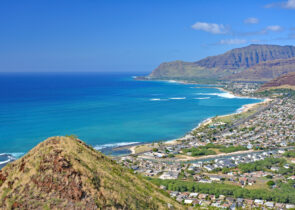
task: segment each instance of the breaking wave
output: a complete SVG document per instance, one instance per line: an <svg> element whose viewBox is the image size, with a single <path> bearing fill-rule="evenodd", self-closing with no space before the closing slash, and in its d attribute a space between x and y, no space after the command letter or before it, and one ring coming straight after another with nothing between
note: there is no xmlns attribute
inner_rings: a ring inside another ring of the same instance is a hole
<svg viewBox="0 0 295 210"><path fill-rule="evenodd" d="M112 148L117 147L130 145L135 144L141 143L139 142L119 142L121 143L106 144L100 145L96 145L94 148L94 149L99 150L106 148Z"/></svg>

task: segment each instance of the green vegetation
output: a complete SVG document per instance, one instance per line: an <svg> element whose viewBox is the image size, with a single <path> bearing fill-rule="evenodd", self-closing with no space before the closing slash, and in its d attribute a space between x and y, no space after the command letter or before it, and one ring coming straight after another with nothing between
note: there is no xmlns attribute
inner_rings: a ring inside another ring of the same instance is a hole
<svg viewBox="0 0 295 210"><path fill-rule="evenodd" d="M152 151L154 152L158 152L158 148L153 148Z"/></svg>
<svg viewBox="0 0 295 210"><path fill-rule="evenodd" d="M283 154L285 157L291 158L295 158L295 150L291 150L286 152Z"/></svg>
<svg viewBox="0 0 295 210"><path fill-rule="evenodd" d="M259 189L248 189L242 188L238 186L228 184L214 183L210 184L204 183L200 183L188 181L174 180L164 180L148 178L150 180L154 183L158 185L163 185L169 190L173 191L188 192L196 192L209 194L217 196L221 195L230 196L237 198L260 199L284 203L295 203L295 189L293 186L295 183L295 181L290 181L287 183L280 182L276 184L279 188L271 190Z"/></svg>
<svg viewBox="0 0 295 210"><path fill-rule="evenodd" d="M211 150L204 148L199 148L201 147L197 148L193 147L194 148L184 149L183 148L183 152L187 154L187 153L191 153L191 156L195 157L197 156L212 155L216 154L216 152L215 152L212 150Z"/></svg>
<svg viewBox="0 0 295 210"><path fill-rule="evenodd" d="M229 153L235 152L237 151L241 151L248 150L246 147L242 146L230 146L228 147L224 147L220 149L220 152Z"/></svg>
<svg viewBox="0 0 295 210"><path fill-rule="evenodd" d="M213 155L217 153L211 149L215 149L219 151L219 152L226 153L230 153L238 151L249 150L245 147L241 146L232 146L232 145L227 147L227 146L215 144L210 143L206 145L205 146L195 147L187 149L183 149L182 151L187 154L187 153L191 153L191 156L198 156L209 155Z"/></svg>
<svg viewBox="0 0 295 210"><path fill-rule="evenodd" d="M244 163L239 165L238 167L243 173L257 171L265 171L269 170L272 166L276 165L280 165L280 166L285 163L286 163L286 160L282 158L266 158L266 159L258 161L256 161L252 163Z"/></svg>
<svg viewBox="0 0 295 210"><path fill-rule="evenodd" d="M295 90L291 89L271 89L269 90L263 90L265 91L255 93L255 96L260 97L265 97L263 98L270 97L274 97L281 98L286 97L295 99Z"/></svg>
<svg viewBox="0 0 295 210"><path fill-rule="evenodd" d="M267 182L267 184L270 188L271 187L276 184L275 183L273 180L272 180L271 180Z"/></svg>

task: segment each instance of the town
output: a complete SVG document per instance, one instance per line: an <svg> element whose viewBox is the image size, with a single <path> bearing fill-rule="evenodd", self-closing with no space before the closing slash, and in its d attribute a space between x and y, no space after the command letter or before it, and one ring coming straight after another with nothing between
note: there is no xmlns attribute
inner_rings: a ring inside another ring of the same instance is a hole
<svg viewBox="0 0 295 210"><path fill-rule="evenodd" d="M214 207L224 209L251 208L288 209L295 208L295 137L294 133L295 125L295 100L291 97L286 97L283 93L275 96L236 114L215 117L207 120L182 138L168 142L156 142L151 144L135 146L133 154L121 157L118 162L136 173L141 174L157 184L179 202L189 206L204 207ZM207 190L208 186L213 186L221 191Z"/></svg>

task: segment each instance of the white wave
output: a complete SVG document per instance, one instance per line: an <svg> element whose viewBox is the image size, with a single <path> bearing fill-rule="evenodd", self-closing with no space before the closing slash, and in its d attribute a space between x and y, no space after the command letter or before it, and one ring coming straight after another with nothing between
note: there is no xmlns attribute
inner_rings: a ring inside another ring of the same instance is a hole
<svg viewBox="0 0 295 210"><path fill-rule="evenodd" d="M118 143L110 144L96 145L94 148L94 149L99 150L106 148L110 148L124 146L135 144L140 143L138 142L122 142Z"/></svg>
<svg viewBox="0 0 295 210"><path fill-rule="evenodd" d="M0 165L5 164L13 160L9 159L5 161L3 161L1 162L0 160Z"/></svg>
<svg viewBox="0 0 295 210"><path fill-rule="evenodd" d="M23 155L25 153L1 153L0 156L3 156L8 159L5 160L3 161L0 161L0 165L8 163L15 160Z"/></svg>
<svg viewBox="0 0 295 210"><path fill-rule="evenodd" d="M18 153L0 153L0 156L5 156L14 158L18 158L24 155L24 153L20 153L22 152Z"/></svg>
<svg viewBox="0 0 295 210"><path fill-rule="evenodd" d="M168 99L175 100L183 100L187 98L185 97L173 97Z"/></svg>
<svg viewBox="0 0 295 210"><path fill-rule="evenodd" d="M152 101L167 101L168 99L154 98L148 100Z"/></svg>
<svg viewBox="0 0 295 210"><path fill-rule="evenodd" d="M231 98L229 99L236 98L241 98L239 97L238 97L230 93L226 92L222 93L196 93L196 95L207 95L211 96L209 95L214 96L216 96L224 98Z"/></svg>
<svg viewBox="0 0 295 210"><path fill-rule="evenodd" d="M21 153L8 153L11 155L16 158L19 158L23 156L25 154L23 153L19 152Z"/></svg>
<svg viewBox="0 0 295 210"><path fill-rule="evenodd" d="M210 97L200 97L196 98L193 99L200 99L201 100L206 99L210 99Z"/></svg>
<svg viewBox="0 0 295 210"><path fill-rule="evenodd" d="M236 110L236 113L239 113L243 112L243 111L245 107L243 106L239 108Z"/></svg>
<svg viewBox="0 0 295 210"><path fill-rule="evenodd" d="M177 81L173 80L168 80L169 83L177 83Z"/></svg>

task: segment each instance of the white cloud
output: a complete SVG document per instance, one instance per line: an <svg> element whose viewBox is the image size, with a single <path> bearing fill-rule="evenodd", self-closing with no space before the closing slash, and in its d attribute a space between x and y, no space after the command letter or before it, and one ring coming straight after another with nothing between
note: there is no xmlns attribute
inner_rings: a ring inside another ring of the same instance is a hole
<svg viewBox="0 0 295 210"><path fill-rule="evenodd" d="M295 0L287 0L289 1L281 2L283 3L279 2L273 3L265 5L266 8L270 8L279 7L287 9L295 9Z"/></svg>
<svg viewBox="0 0 295 210"><path fill-rule="evenodd" d="M247 43L247 40L241 39L226 39L224 40L220 40L219 44L226 45L234 45L243 44Z"/></svg>
<svg viewBox="0 0 295 210"><path fill-rule="evenodd" d="M284 2L284 7L290 9L295 9L295 0L288 0L285 4Z"/></svg>
<svg viewBox="0 0 295 210"><path fill-rule="evenodd" d="M196 22L193 26L192 24L192 28L196 30L200 30L208 32L214 34L224 34L228 32L224 25L222 24L211 23L201 22Z"/></svg>
<svg viewBox="0 0 295 210"><path fill-rule="evenodd" d="M283 28L281 26L277 25L273 25L266 27L266 29L264 30L269 31L278 32L283 30Z"/></svg>
<svg viewBox="0 0 295 210"><path fill-rule="evenodd" d="M255 24L259 23L259 19L252 17L246 19L245 18L244 23L249 24Z"/></svg>

